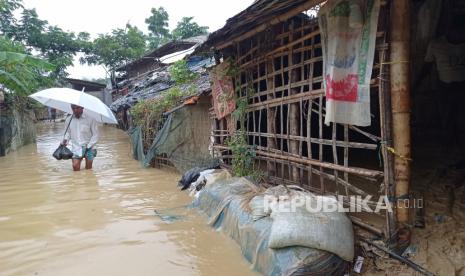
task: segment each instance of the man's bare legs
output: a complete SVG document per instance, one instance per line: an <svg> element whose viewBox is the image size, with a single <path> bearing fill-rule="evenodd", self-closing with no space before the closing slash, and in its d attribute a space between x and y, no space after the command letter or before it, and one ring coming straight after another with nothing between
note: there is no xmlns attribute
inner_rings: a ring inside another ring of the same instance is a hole
<svg viewBox="0 0 465 276"><path fill-rule="evenodd" d="M88 160L86 157L86 162L85 169L92 169L93 160Z"/></svg>
<svg viewBox="0 0 465 276"><path fill-rule="evenodd" d="M72 161L73 170L76 171L80 171L81 164L82 158L73 158Z"/></svg>
<svg viewBox="0 0 465 276"><path fill-rule="evenodd" d="M81 164L82 158L78 158L80 159L72 159L72 164L74 172L75 171L80 171ZM85 169L92 169L93 160L88 160L86 157L85 162Z"/></svg>

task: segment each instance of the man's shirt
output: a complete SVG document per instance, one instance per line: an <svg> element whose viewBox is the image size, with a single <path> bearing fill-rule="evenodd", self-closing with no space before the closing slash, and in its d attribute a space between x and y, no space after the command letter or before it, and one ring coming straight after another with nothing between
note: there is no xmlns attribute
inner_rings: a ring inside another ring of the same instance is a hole
<svg viewBox="0 0 465 276"><path fill-rule="evenodd" d="M70 141L71 149L74 152L79 152L84 145L87 149L93 147L97 142L99 138L99 135L97 123L94 119L82 114L79 119L73 116L68 117L65 121L65 126L68 126L70 119L71 121L68 131L65 136L66 140Z"/></svg>
<svg viewBox="0 0 465 276"><path fill-rule="evenodd" d="M439 39L431 41L428 47L427 53L425 59L426 62L436 62L436 66L439 74L439 79L445 83L460 82L465 81L465 43L455 44L449 43L445 37L440 37Z"/></svg>

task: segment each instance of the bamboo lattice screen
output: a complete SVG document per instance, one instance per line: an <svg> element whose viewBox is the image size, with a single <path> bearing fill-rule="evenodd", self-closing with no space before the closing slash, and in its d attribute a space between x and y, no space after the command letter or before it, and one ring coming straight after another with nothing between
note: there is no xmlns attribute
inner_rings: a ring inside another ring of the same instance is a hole
<svg viewBox="0 0 465 276"><path fill-rule="evenodd" d="M371 93L372 126L361 128L355 126L338 124L324 125L325 107L325 99L322 83L323 62L321 45L317 19L313 16L314 12L310 11L270 27L266 30L237 43L223 52L225 59L229 57L234 59L239 70L235 80L237 97L248 99L247 114L245 129L249 144L256 148L255 168L265 172L268 184L295 184L319 194L344 196L345 203L351 205L347 196L356 195L365 196L371 194L376 201L369 201L369 206L374 206L379 196L391 195L392 182L391 159L383 145L390 142L389 119L389 102L385 60L387 56L386 31L387 8L383 6L380 16ZM231 153L224 141L230 134L230 125L238 129L230 116L222 120L213 120L214 153L230 164ZM355 224L378 233L392 233L393 215L382 213L378 215L365 214L352 216Z"/></svg>

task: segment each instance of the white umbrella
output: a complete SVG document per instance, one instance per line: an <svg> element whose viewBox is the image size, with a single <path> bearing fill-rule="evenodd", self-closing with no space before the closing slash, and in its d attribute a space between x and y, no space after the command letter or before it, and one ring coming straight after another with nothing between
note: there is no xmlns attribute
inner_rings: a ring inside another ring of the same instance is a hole
<svg viewBox="0 0 465 276"><path fill-rule="evenodd" d="M93 118L99 122L114 124L118 123L113 113L108 106L104 104L101 100L89 94L76 90L68 88L50 88L35 93L29 96L34 99L47 106L72 114L71 104L78 105L84 107L83 114Z"/></svg>

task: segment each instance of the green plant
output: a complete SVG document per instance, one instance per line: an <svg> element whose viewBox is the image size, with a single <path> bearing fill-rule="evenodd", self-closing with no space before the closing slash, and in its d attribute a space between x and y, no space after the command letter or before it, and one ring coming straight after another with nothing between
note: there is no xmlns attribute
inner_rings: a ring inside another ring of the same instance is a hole
<svg viewBox="0 0 465 276"><path fill-rule="evenodd" d="M40 109L41 105L35 101L27 97L30 94L41 88L50 86L55 80L50 75L50 71L54 70L55 66L45 60L33 56L27 53L25 46L18 42L15 42L3 36L0 36L0 91L4 92L4 99L7 107L14 107L19 110L24 110L31 109L35 110Z"/></svg>
<svg viewBox="0 0 465 276"><path fill-rule="evenodd" d="M233 157L232 162L232 168L234 175L239 176L248 176L254 174L253 166L254 162L254 158L256 155L255 148L248 145L246 136L245 132L241 131L236 131L234 134L227 138L226 145L231 149Z"/></svg>
<svg viewBox="0 0 465 276"><path fill-rule="evenodd" d="M39 84L39 79L46 77L42 77L41 73L48 70L53 70L55 66L45 61L26 54L6 51L0 51L0 82L2 86L15 92L20 95L26 96L32 90L36 88Z"/></svg>
<svg viewBox="0 0 465 276"><path fill-rule="evenodd" d="M169 67L169 72L172 79L179 85L188 83L192 81L198 77L198 74L194 73L195 72L190 71L185 60L181 60L174 63L174 64Z"/></svg>
<svg viewBox="0 0 465 276"><path fill-rule="evenodd" d="M245 124L247 113L246 108L247 110L248 102L246 98L239 98L241 99L236 99L236 110L231 114L233 120L239 121L241 130L244 130L245 128Z"/></svg>
<svg viewBox="0 0 465 276"><path fill-rule="evenodd" d="M259 182L263 181L264 177L264 173L262 171L254 169L254 159L256 156L256 147L248 144L246 132L246 124L248 112L249 99L255 92L252 87L247 87L246 90L245 96L242 96L240 77L240 70L233 58L227 58L226 62L230 63L225 75L233 78L235 85L235 94L236 109L231 115L233 121L239 121L240 129L226 139L226 145L231 149L232 155L232 169L235 176L249 176L256 181Z"/></svg>
<svg viewBox="0 0 465 276"><path fill-rule="evenodd" d="M163 113L173 108L182 101L182 99L195 93L196 91L195 86L190 86L183 90L178 86L174 86L158 97L157 98L141 101L131 108L130 112L133 118L134 124L142 127L144 145L148 147L162 123Z"/></svg>

